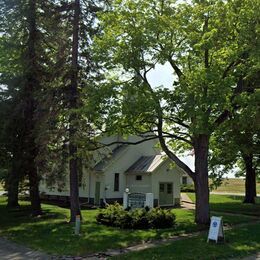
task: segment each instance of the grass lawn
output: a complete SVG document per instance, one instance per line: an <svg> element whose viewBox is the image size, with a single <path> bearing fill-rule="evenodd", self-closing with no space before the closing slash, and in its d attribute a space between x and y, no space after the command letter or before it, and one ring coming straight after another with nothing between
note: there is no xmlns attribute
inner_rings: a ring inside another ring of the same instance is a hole
<svg viewBox="0 0 260 260"><path fill-rule="evenodd" d="M235 193L244 193L245 191L245 181L244 179L236 178L231 178L223 180L223 182L221 186L214 190L212 191L216 192L220 192ZM257 192L259 195L260 193L260 182L258 182L256 186Z"/></svg>
<svg viewBox="0 0 260 260"><path fill-rule="evenodd" d="M4 191L4 189L2 183L0 181L0 191Z"/></svg>
<svg viewBox="0 0 260 260"><path fill-rule="evenodd" d="M214 243L216 242L206 243L206 235L201 235L197 237L173 242L169 243L165 245L154 248L128 254L113 258L114 259L143 259L141 260L150 259L196 259L210 260L215 259L237 259L244 256L255 253L260 250L260 223L256 224L248 225L247 226L236 228L225 232L225 243L219 244Z"/></svg>
<svg viewBox="0 0 260 260"><path fill-rule="evenodd" d="M212 211L227 212L241 214L251 215L258 216L260 217L260 200L258 197L255 205L249 204L244 204L242 203L243 199L243 196L223 195L211 194L210 197L210 207ZM195 201L195 194L193 193L187 193L193 202Z"/></svg>
<svg viewBox="0 0 260 260"><path fill-rule="evenodd" d="M43 204L43 210L47 213L43 217L37 218L32 218L28 215L30 214L28 202L21 201L21 211L9 212L6 208L6 197L0 195L0 236L5 236L17 242L28 246L32 248L44 251L48 253L62 255L85 255L92 252L104 251L110 248L120 248L143 241L155 239L166 238L173 235L177 235L181 233L189 233L201 229L193 222L194 218L194 212L182 209L173 209L176 215L177 226L170 229L152 230L122 230L97 224L95 220L95 216L99 210L82 210L84 220L82 227L81 236L77 237L73 235L73 226L65 222L69 215L70 210L51 205ZM250 218L241 216L227 216L223 214L224 218L224 223L231 225L250 221Z"/></svg>

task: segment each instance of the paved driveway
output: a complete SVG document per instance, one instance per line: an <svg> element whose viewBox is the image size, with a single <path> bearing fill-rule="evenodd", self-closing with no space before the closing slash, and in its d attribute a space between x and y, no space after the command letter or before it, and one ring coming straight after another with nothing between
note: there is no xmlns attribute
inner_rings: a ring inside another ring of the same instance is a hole
<svg viewBox="0 0 260 260"><path fill-rule="evenodd" d="M32 250L25 247L12 242L7 240L3 238L0 238L0 259L3 260L27 260L31 259L36 260L46 260L51 258L49 256L44 254L44 253L33 251Z"/></svg>
<svg viewBox="0 0 260 260"><path fill-rule="evenodd" d="M43 253L34 251L30 249L12 242L0 237L0 259L3 260L31 260L29 259L38 260L46 260L51 258L47 255ZM4 194L6 192L4 191L0 191L0 196Z"/></svg>

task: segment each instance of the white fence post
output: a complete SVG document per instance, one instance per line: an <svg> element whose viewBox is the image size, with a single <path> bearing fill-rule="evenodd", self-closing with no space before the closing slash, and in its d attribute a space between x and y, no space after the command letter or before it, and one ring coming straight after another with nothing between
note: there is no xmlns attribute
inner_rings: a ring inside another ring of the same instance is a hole
<svg viewBox="0 0 260 260"><path fill-rule="evenodd" d="M149 208L153 208L154 206L154 198L153 193L146 193L145 207L148 206Z"/></svg>
<svg viewBox="0 0 260 260"><path fill-rule="evenodd" d="M128 193L124 192L123 197L123 207L125 210L128 206Z"/></svg>

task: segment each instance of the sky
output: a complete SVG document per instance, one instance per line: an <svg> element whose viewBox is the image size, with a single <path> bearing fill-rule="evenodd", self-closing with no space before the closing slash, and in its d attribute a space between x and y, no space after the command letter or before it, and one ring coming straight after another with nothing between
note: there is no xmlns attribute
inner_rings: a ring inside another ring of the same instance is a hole
<svg viewBox="0 0 260 260"><path fill-rule="evenodd" d="M148 80L150 84L154 87L163 86L169 88L171 88L173 81L174 78L172 73L173 73L171 66L169 63L164 64L166 65L157 64L154 69L151 70L147 75ZM190 155L188 156L180 157L181 160L188 165L191 169L192 170L194 170L194 156ZM224 176L225 177L234 178L234 172L231 172Z"/></svg>
<svg viewBox="0 0 260 260"><path fill-rule="evenodd" d="M155 67L155 69L151 70L147 75L148 79L150 83L153 87L164 86L168 88L171 88L173 83L173 79L174 79L172 72L173 72L171 65L168 63L164 64L166 65L157 64Z"/></svg>

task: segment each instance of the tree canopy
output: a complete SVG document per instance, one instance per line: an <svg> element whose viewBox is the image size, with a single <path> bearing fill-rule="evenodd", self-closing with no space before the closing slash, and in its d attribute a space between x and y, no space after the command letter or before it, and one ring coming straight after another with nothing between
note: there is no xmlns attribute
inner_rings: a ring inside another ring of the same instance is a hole
<svg viewBox="0 0 260 260"><path fill-rule="evenodd" d="M105 1L84 0L52 1L23 0L3 0L0 4L0 84L4 86L0 94L1 120L1 141L0 159L8 173L8 180L10 203L16 206L18 197L18 183L24 175L30 179L31 200L37 214L41 212L38 187L39 179L44 176L50 185L53 181L62 189L66 170L70 164L71 201L74 206L71 220L75 221L75 214L79 214L78 191L78 180L83 158L87 158L89 151L96 148L95 141L97 134L133 134L142 135L149 139L158 138L161 148L172 161L191 176L195 183L196 195L196 223L207 224L209 220L209 158L211 166L220 165L225 156L225 167L240 158L256 157L259 143L259 75L260 63L259 20L260 4L258 0L197 0L185 1L163 0L113 0L105 7ZM166 65L172 68L172 86L153 86L149 80L149 74L158 65ZM195 160L194 171L177 157L188 150L194 150ZM250 119L256 124L247 124Z"/></svg>
<svg viewBox="0 0 260 260"><path fill-rule="evenodd" d="M103 63L108 80L104 87L105 101L108 106L101 104L98 109L107 121L107 130L139 133L154 132L158 135L162 148L173 161L193 178L197 192L197 222L204 223L209 221L208 207L208 165L209 141L212 134L229 118L233 111L237 109L238 101L242 93L247 92L246 80L259 71L259 39L258 35L259 25L258 13L259 9L259 1L194 1L179 3L172 1L132 1L114 1L110 11L100 14L101 25L104 33L96 39L96 48L97 58ZM171 64L174 82L172 88L158 87L153 89L146 75L157 65L166 63ZM195 172L188 168L171 150L182 152L193 147L195 151ZM107 89L113 92L111 96Z"/></svg>

